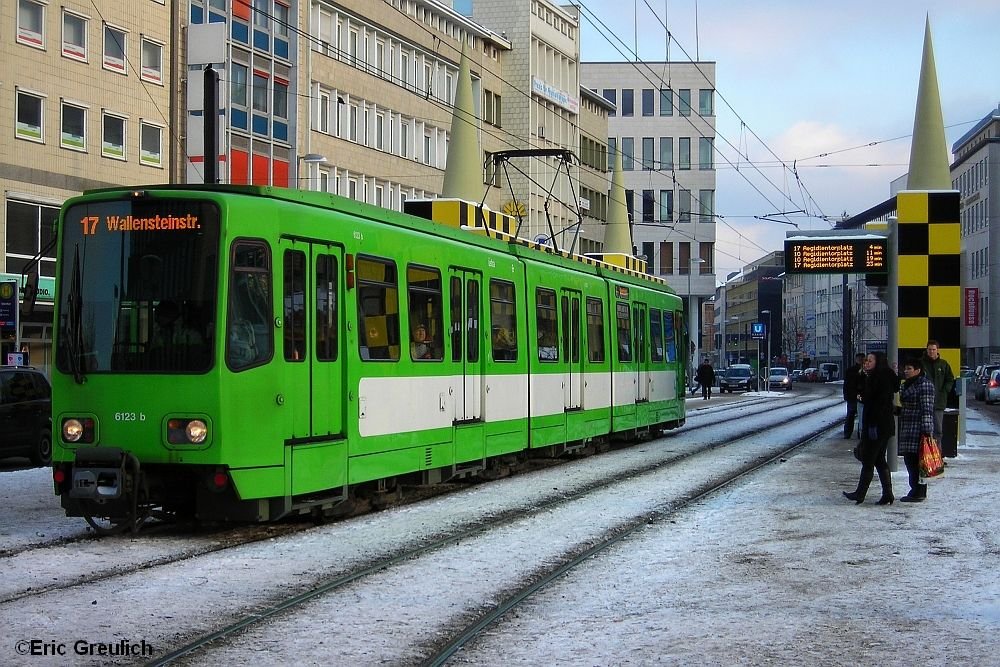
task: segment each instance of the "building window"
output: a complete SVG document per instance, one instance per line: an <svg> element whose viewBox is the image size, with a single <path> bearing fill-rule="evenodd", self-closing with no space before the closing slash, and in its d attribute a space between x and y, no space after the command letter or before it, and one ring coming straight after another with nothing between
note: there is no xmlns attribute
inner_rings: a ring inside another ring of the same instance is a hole
<svg viewBox="0 0 1000 667"><path fill-rule="evenodd" d="M317 117L315 126L320 132L329 133L330 96L328 92L320 92L318 99Z"/></svg>
<svg viewBox="0 0 1000 667"><path fill-rule="evenodd" d="M689 170L691 167L691 141L689 137L683 137L678 139L678 168L681 170Z"/></svg>
<svg viewBox="0 0 1000 667"><path fill-rule="evenodd" d="M704 170L710 170L714 169L714 150L713 139L710 137L699 137L699 169Z"/></svg>
<svg viewBox="0 0 1000 667"><path fill-rule="evenodd" d="M252 107L254 111L259 111L265 113L268 111L267 78L255 72L253 76L252 99Z"/></svg>
<svg viewBox="0 0 1000 667"><path fill-rule="evenodd" d="M233 62L230 66L231 76L231 96L232 104L246 108L248 102L247 97L247 88L248 66Z"/></svg>
<svg viewBox="0 0 1000 667"><path fill-rule="evenodd" d="M267 31L269 27L269 0L253 0L253 5L254 15L253 22L255 29L259 29L263 31Z"/></svg>
<svg viewBox="0 0 1000 667"><path fill-rule="evenodd" d="M279 37L287 39L289 32L289 7L280 2L274 3L274 34Z"/></svg>
<svg viewBox="0 0 1000 667"><path fill-rule="evenodd" d="M62 53L66 57L86 62L87 58L87 32L88 20L64 9L63 14Z"/></svg>
<svg viewBox="0 0 1000 667"><path fill-rule="evenodd" d="M642 222L652 224L654 220L655 202L653 190L642 190Z"/></svg>
<svg viewBox="0 0 1000 667"><path fill-rule="evenodd" d="M642 116L654 116L654 89L642 89Z"/></svg>
<svg viewBox="0 0 1000 667"><path fill-rule="evenodd" d="M673 221L673 190L660 190L660 222L665 224Z"/></svg>
<svg viewBox="0 0 1000 667"><path fill-rule="evenodd" d="M126 31L105 24L104 35L103 68L124 74L126 74L126 65L125 61L126 45Z"/></svg>
<svg viewBox="0 0 1000 667"><path fill-rule="evenodd" d="M680 116L689 116L691 112L691 89L680 89L678 92L678 112Z"/></svg>
<svg viewBox="0 0 1000 667"><path fill-rule="evenodd" d="M660 163L659 168L663 170L674 170L673 142L673 137L660 137Z"/></svg>
<svg viewBox="0 0 1000 667"><path fill-rule="evenodd" d="M283 119L288 119L288 84L275 79L273 86L273 116Z"/></svg>
<svg viewBox="0 0 1000 667"><path fill-rule="evenodd" d="M16 128L15 133L17 138L43 142L43 96L17 90Z"/></svg>
<svg viewBox="0 0 1000 667"><path fill-rule="evenodd" d="M37 254L55 238L59 207L8 199L6 205L6 272L12 274L20 274ZM38 264L39 275L45 277L55 277L56 251L54 244Z"/></svg>
<svg viewBox="0 0 1000 667"><path fill-rule="evenodd" d="M349 139L354 142L358 141L359 132L360 110L357 104L352 103L350 106L349 119L348 118L349 126Z"/></svg>
<svg viewBox="0 0 1000 667"><path fill-rule="evenodd" d="M162 148L161 144L162 134L162 128L145 122L140 122L140 163L158 167L162 166Z"/></svg>
<svg viewBox="0 0 1000 667"><path fill-rule="evenodd" d="M652 137L644 137L642 140L642 170L654 170L654 141Z"/></svg>
<svg viewBox="0 0 1000 667"><path fill-rule="evenodd" d="M634 137L623 137L621 141L622 161L622 170L634 170Z"/></svg>
<svg viewBox="0 0 1000 667"><path fill-rule="evenodd" d="M608 115L610 117L614 117L616 114L617 106L617 89L603 89L602 96L610 103L616 107L615 109L609 110Z"/></svg>
<svg viewBox="0 0 1000 667"><path fill-rule="evenodd" d="M384 150L384 139L385 117L384 113L376 113L375 120L375 148L380 151Z"/></svg>
<svg viewBox="0 0 1000 667"><path fill-rule="evenodd" d="M709 275L714 273L714 242L703 242L700 243L699 252L700 258L704 261L700 263L699 275Z"/></svg>
<svg viewBox="0 0 1000 667"><path fill-rule="evenodd" d="M401 117L400 122L399 145L399 155L405 158L410 157L411 153L409 146L409 120Z"/></svg>
<svg viewBox="0 0 1000 667"><path fill-rule="evenodd" d="M698 200L699 198L699 207L700 221L706 223L714 222L714 199L715 191L710 189L699 190Z"/></svg>
<svg viewBox="0 0 1000 667"><path fill-rule="evenodd" d="M17 12L17 31L16 38L18 43L39 48L44 48L44 38L43 34L44 22L44 6L34 0L19 0Z"/></svg>
<svg viewBox="0 0 1000 667"><path fill-rule="evenodd" d="M673 274L673 242L660 242L660 275L669 275Z"/></svg>
<svg viewBox="0 0 1000 667"><path fill-rule="evenodd" d="M125 118L105 113L102 120L102 156L116 159L125 160L126 121Z"/></svg>
<svg viewBox="0 0 1000 667"><path fill-rule="evenodd" d="M83 151L86 151L86 108L66 103L62 103L60 147Z"/></svg>
<svg viewBox="0 0 1000 667"><path fill-rule="evenodd" d="M679 190L678 199L678 218L680 223L687 223L691 221L691 191L683 188Z"/></svg>
<svg viewBox="0 0 1000 667"><path fill-rule="evenodd" d="M163 45L143 37L141 51L141 79L159 84L163 83L162 63Z"/></svg>
<svg viewBox="0 0 1000 667"><path fill-rule="evenodd" d="M672 89L660 89L660 109L659 116L673 116L673 104Z"/></svg>
<svg viewBox="0 0 1000 667"><path fill-rule="evenodd" d="M632 89L622 89L622 94L621 117L632 117L634 109L633 98L634 93Z"/></svg>
<svg viewBox="0 0 1000 667"><path fill-rule="evenodd" d="M704 116L714 116L714 90L710 89L701 89L699 92L699 115Z"/></svg>

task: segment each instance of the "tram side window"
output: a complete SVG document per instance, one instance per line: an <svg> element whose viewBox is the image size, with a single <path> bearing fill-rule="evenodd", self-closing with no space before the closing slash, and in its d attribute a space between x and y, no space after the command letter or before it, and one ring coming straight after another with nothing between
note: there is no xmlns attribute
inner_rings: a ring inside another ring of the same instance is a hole
<svg viewBox="0 0 1000 667"><path fill-rule="evenodd" d="M516 361L517 357L516 336L516 309L514 285L510 282L492 279L490 283L491 338L494 361Z"/></svg>
<svg viewBox="0 0 1000 667"><path fill-rule="evenodd" d="M604 363L605 357L604 323L603 314L603 303L598 299L588 297L586 302L587 316L587 330L588 360L592 363Z"/></svg>
<svg viewBox="0 0 1000 667"><path fill-rule="evenodd" d="M300 251L293 251L289 250L284 253L283 330L284 358L289 361L304 361L306 349L305 296L305 254Z"/></svg>
<svg viewBox="0 0 1000 667"><path fill-rule="evenodd" d="M536 292L537 350L539 361L548 362L557 361L559 357L557 344L558 340L558 330L556 308L556 295L553 290L538 288Z"/></svg>
<svg viewBox="0 0 1000 667"><path fill-rule="evenodd" d="M651 362L658 363L663 362L664 358L661 311L658 309L650 309L650 324Z"/></svg>
<svg viewBox="0 0 1000 667"><path fill-rule="evenodd" d="M460 278L453 276L450 280L450 330L452 350L452 361L458 362L462 360L463 322L462 298L462 282Z"/></svg>
<svg viewBox="0 0 1000 667"><path fill-rule="evenodd" d="M316 356L318 361L335 361L338 357L338 329L339 325L338 308L338 264L336 256L322 254L317 257L316 268Z"/></svg>
<svg viewBox="0 0 1000 667"><path fill-rule="evenodd" d="M442 286L440 272L433 268L410 265L407 269L408 306L409 322L411 336L410 345L411 358L415 360L443 360Z"/></svg>
<svg viewBox="0 0 1000 667"><path fill-rule="evenodd" d="M230 289L226 358L230 368L240 370L266 362L273 354L273 344L270 252L264 242L237 241L233 247Z"/></svg>
<svg viewBox="0 0 1000 667"><path fill-rule="evenodd" d="M359 257L356 264L358 311L359 353L363 360L398 360L400 355L399 322L397 274L396 265L391 261L370 257Z"/></svg>
<svg viewBox="0 0 1000 667"><path fill-rule="evenodd" d="M645 322L645 311L640 308L636 308L634 314L634 339L636 354L636 358L639 363L645 363L646 359L646 345Z"/></svg>
<svg viewBox="0 0 1000 667"><path fill-rule="evenodd" d="M676 339L676 332L674 324L674 313L670 311L664 311L663 316L663 331L665 344L666 358L668 363L676 362L677 358Z"/></svg>
<svg viewBox="0 0 1000 667"><path fill-rule="evenodd" d="M619 301L616 305L617 333L618 339L618 360L621 362L632 362L632 355L631 326L630 309L628 303Z"/></svg>

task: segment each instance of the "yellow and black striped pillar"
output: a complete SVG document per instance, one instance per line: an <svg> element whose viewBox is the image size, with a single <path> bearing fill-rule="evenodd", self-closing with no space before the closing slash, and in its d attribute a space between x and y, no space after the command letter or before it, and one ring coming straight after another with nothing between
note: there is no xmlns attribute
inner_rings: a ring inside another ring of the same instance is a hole
<svg viewBox="0 0 1000 667"><path fill-rule="evenodd" d="M957 375L961 360L962 297L961 290L961 262L960 193L956 191L904 191L897 194L898 276L898 347L901 361L911 356L920 357L924 352L928 340L938 340L941 354Z"/></svg>

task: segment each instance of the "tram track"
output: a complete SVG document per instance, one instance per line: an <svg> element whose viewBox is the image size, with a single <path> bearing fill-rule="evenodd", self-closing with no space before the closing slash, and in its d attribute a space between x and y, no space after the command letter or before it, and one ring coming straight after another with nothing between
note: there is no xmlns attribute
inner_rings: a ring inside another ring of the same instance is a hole
<svg viewBox="0 0 1000 667"><path fill-rule="evenodd" d="M654 525L662 523L683 509L708 498L748 476L782 459L797 450L809 444L836 426L836 421L819 428L805 437L758 461L749 462L744 468L717 480L709 480L688 497L670 501L624 525L618 526L607 536L583 551L567 554L564 560L556 566L539 571L527 585L508 594L490 610L464 627L452 632L453 637L422 663L424 667L440 667L487 629L515 610L523 603L549 585L593 558Z"/></svg>
<svg viewBox="0 0 1000 667"><path fill-rule="evenodd" d="M195 544L171 554L160 554L132 562L115 564L66 578L67 565L73 562L73 558L47 559L43 554L83 543L98 554L115 552L120 541L149 544L155 550L157 540L167 541L176 527L170 524L159 524L139 537L119 536L99 539L95 536L82 536L31 547L0 557L0 563L14 564L19 557L42 561L56 560L60 562L58 572L37 571L34 584L18 590L3 591L0 581L0 607L24 599L99 583L176 564L191 562L242 547L303 532L316 527L312 522L287 522L261 525L245 525L210 533L211 544ZM451 534L432 536L426 544L415 549L405 549L379 562L373 562L334 580L331 590L408 558L507 524L531 514L544 512L615 484L622 478L645 474L677 463L705 451L724 446L727 442L714 442L678 451L674 449L676 437L727 424L732 418L714 419L710 417L753 406L742 403L719 406L704 423L692 424L665 433L658 439L665 446L657 450L649 447L652 442L636 443L613 450L627 455L632 452L640 461L623 465L613 477L594 478L570 491L562 487L531 502L530 506L513 506L483 522L479 519L471 519L472 528L464 530L461 524L455 526ZM743 438L787 422L786 414L799 414L803 405L830 402L827 396L808 395L802 400L789 400L773 410L739 417L747 424L728 434L731 439ZM588 458L580 459L580 465L585 465ZM393 506L407 504L405 500Z"/></svg>
<svg viewBox="0 0 1000 667"><path fill-rule="evenodd" d="M765 427L760 424L733 434L728 441L699 446L682 453L670 455L655 463L631 468L614 478L583 486L528 508L517 507L470 528L464 528L414 548L401 550L389 557L369 563L364 567L340 574L311 588L275 602L263 610L257 609L253 614L236 619L231 624L196 639L149 664L164 665L181 661L218 642L225 642L229 639L323 597L364 581L390 569L498 531L510 528L513 524L544 516L561 508L571 506L584 497L609 490L629 479L661 473L680 462L729 446L738 447L741 440L758 435L762 430L778 428L784 421L778 418ZM599 539L608 547L640 527L682 508L812 441L818 434L828 431L840 418L839 414L820 428L789 446L758 460L720 481L714 481L678 500L670 501L667 506L644 514L623 526L616 526ZM551 579L546 571L531 575L532 586ZM572 551L567 558L559 561L573 562L580 554ZM511 600L524 593L521 589L511 594Z"/></svg>
<svg viewBox="0 0 1000 667"><path fill-rule="evenodd" d="M27 598L102 582L134 574L215 555L241 547L302 532L316 527L312 522L286 522L260 525L246 525L209 533L210 544L191 544L172 554L159 554L129 563L109 566L91 566L76 553L73 558L64 558L57 572L35 571L34 584L18 590L3 590L0 582L0 607ZM650 460L622 468L617 476L605 479L596 479L572 491L563 490L533 504L530 511L542 512L614 484L622 477L645 474L725 443L714 443L689 451L674 453L672 447L676 437L723 424L728 420L705 415L706 422L695 425L690 424L662 436L665 457L654 454ZM139 538L124 536L100 538L88 535L63 539L0 556L0 563L6 563L9 571L19 558L34 561L46 561L45 555L81 543L87 544L98 561L106 560L106 553L115 550L119 541L151 543L154 550L158 541L167 541L177 528L171 524L158 524ZM734 437L744 437L783 422L782 414L810 403L828 399L811 395L803 401L786 401L778 409L767 412L772 417L730 434ZM512 507L509 512L493 517L485 528L500 526L525 516L525 508ZM477 530L430 541L428 548L438 548L452 541L463 539L483 531ZM375 565L375 570L423 552L423 548L414 551L404 551L381 566ZM650 442L633 444L615 450L625 452L635 447L648 449ZM736 404L721 405L714 415L727 414ZM67 565L82 570L75 576L66 577ZM357 577L348 576L337 585L343 585ZM754 406L740 403L739 408L750 408Z"/></svg>

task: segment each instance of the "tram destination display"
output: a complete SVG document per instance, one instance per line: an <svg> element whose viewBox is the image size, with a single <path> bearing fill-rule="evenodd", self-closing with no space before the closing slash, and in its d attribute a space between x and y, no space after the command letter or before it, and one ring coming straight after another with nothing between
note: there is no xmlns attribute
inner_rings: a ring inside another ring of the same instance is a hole
<svg viewBox="0 0 1000 667"><path fill-rule="evenodd" d="M882 274L887 273L887 239L883 237L867 236L861 237L791 238L785 240L785 273L807 273L816 274L837 273Z"/></svg>

